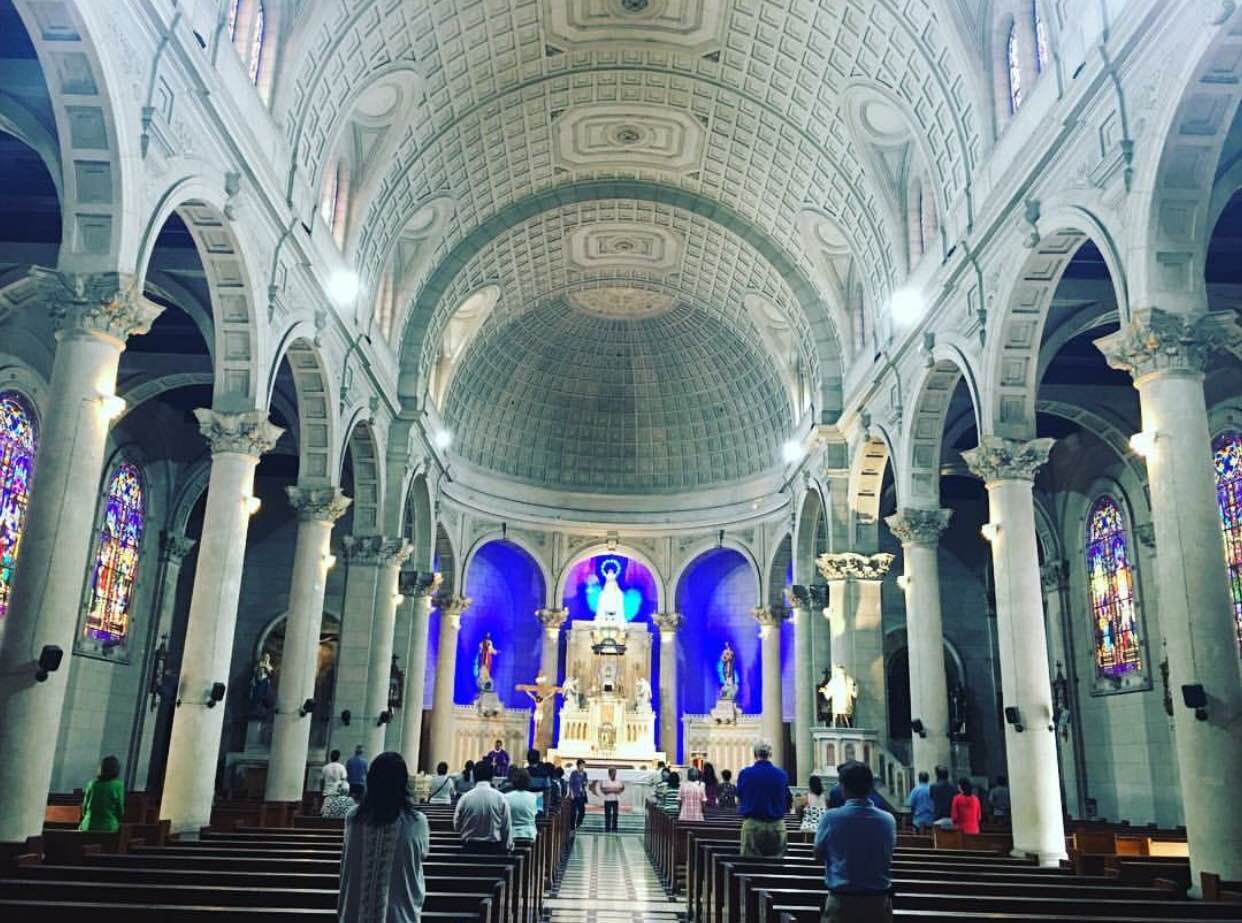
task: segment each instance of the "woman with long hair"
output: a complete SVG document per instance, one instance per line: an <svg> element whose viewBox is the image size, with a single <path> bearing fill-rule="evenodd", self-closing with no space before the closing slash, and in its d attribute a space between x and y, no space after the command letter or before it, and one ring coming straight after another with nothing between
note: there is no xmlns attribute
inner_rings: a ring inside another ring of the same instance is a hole
<svg viewBox="0 0 1242 923"><path fill-rule="evenodd" d="M424 862L429 849L429 825L424 815L416 810L410 791L407 767L401 755L387 751L375 758L368 770L365 794L362 801L345 819L338 912L340 923L419 923L425 896Z"/></svg>
<svg viewBox="0 0 1242 923"><path fill-rule="evenodd" d="M97 777L87 784L84 794L79 831L114 832L118 830L124 814L124 786L120 776L120 762L116 756L110 754L101 760Z"/></svg>
<svg viewBox="0 0 1242 923"><path fill-rule="evenodd" d="M823 815L828 808L828 803L821 778L813 774L808 781L808 792L801 797L799 806L801 815L800 830L805 831L816 831Z"/></svg>
<svg viewBox="0 0 1242 923"><path fill-rule="evenodd" d="M702 781L704 785L706 800L706 806L713 807L717 806L718 783L717 775L712 762L705 762L702 771Z"/></svg>

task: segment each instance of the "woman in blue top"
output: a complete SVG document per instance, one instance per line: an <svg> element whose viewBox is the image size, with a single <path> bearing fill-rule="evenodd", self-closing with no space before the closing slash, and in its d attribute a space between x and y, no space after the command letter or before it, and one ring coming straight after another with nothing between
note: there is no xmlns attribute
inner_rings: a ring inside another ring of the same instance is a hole
<svg viewBox="0 0 1242 923"><path fill-rule="evenodd" d="M527 769L520 767L510 769L509 782L512 787L504 796L510 808L512 837L515 843L533 843L537 836L536 818L539 810L539 798L530 790L531 778Z"/></svg>

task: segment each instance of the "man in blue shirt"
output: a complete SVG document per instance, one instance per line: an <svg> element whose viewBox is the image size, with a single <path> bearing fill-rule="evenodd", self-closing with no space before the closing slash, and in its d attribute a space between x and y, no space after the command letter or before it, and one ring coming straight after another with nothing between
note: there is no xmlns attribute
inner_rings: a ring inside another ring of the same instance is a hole
<svg viewBox="0 0 1242 923"><path fill-rule="evenodd" d="M738 777L737 794L739 800L738 813L744 818L740 836L740 855L756 857L783 857L787 842L785 823L788 789L788 776L784 771L771 763L772 745L764 741L755 743L753 750L756 761L753 765L742 770Z"/></svg>
<svg viewBox="0 0 1242 923"><path fill-rule="evenodd" d="M353 757L346 762L346 776L352 792L355 786L365 789L368 767L368 762L363 756L364 749L362 745L356 745Z"/></svg>
<svg viewBox="0 0 1242 923"><path fill-rule="evenodd" d="M896 822L892 815L875 807L868 797L874 785L874 777L869 767L857 761L850 761L838 768L839 779L847 800L844 806L826 812L820 822L814 842L815 856L826 861L825 881L830 893L821 919L822 923L887 923L892 920L891 885L891 863L896 841Z"/></svg>
<svg viewBox="0 0 1242 923"><path fill-rule="evenodd" d="M918 784L911 792L908 799L908 804L912 813L912 824L915 830L919 832L930 830L936 817L934 801L931 794L928 773L924 771L918 774Z"/></svg>
<svg viewBox="0 0 1242 923"><path fill-rule="evenodd" d="M581 826L584 819L587 800L587 792L588 778L585 768L585 761L579 758L576 763L576 767L569 777L569 791L573 806L572 824L575 829Z"/></svg>

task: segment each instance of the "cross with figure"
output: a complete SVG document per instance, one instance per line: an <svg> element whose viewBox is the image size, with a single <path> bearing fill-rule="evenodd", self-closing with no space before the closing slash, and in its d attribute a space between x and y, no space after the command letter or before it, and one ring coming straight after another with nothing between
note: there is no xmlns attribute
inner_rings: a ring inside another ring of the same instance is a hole
<svg viewBox="0 0 1242 923"><path fill-rule="evenodd" d="M548 680L544 674L540 673L533 684L517 684L513 687L518 691L525 692L533 702L533 716L535 724L535 745L537 749L545 750L550 741L551 727L551 722L545 722L545 704L557 694L564 691L562 687Z"/></svg>

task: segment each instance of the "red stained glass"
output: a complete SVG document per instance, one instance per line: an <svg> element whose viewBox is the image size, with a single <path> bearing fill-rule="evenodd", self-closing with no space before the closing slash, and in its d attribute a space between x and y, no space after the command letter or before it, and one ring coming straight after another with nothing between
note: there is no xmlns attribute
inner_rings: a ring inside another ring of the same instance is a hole
<svg viewBox="0 0 1242 923"><path fill-rule="evenodd" d="M1229 584L1239 643L1242 647L1242 432L1227 432L1218 437L1213 444L1213 454L1218 500L1222 524Z"/></svg>
<svg viewBox="0 0 1242 923"><path fill-rule="evenodd" d="M1143 665L1136 604L1134 570L1130 561L1124 521L1120 508L1113 498L1105 496L1100 498L1093 506L1089 517L1086 556L1095 645L1096 675L1106 678L1116 678L1142 669Z"/></svg>
<svg viewBox="0 0 1242 923"><path fill-rule="evenodd" d="M128 636L131 604L136 581L144 522L142 487L140 472L134 465L126 462L118 466L109 484L95 562L91 573L88 609L83 634L106 648L124 644Z"/></svg>
<svg viewBox="0 0 1242 923"><path fill-rule="evenodd" d="M25 521L37 444L37 434L33 415L22 397L15 392L0 392L0 619L7 614L8 601Z"/></svg>

